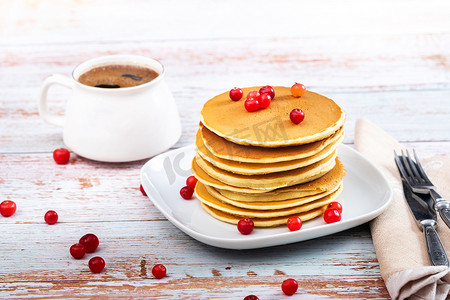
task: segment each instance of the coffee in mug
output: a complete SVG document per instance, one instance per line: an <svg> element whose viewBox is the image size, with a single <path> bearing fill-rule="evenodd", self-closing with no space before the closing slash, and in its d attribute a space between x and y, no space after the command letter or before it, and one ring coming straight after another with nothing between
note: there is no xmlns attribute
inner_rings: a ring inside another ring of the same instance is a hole
<svg viewBox="0 0 450 300"><path fill-rule="evenodd" d="M121 88L132 87L147 83L153 80L159 76L159 73L152 69L151 68L138 65L127 65L116 64L110 65L98 66L85 72L79 76L78 81L85 85L102 88Z"/></svg>

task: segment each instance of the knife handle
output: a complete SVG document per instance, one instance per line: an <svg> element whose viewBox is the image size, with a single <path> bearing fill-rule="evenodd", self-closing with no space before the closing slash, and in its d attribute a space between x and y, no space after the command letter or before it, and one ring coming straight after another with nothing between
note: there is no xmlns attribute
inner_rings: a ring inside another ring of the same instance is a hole
<svg viewBox="0 0 450 300"><path fill-rule="evenodd" d="M428 253L433 265L438 266L442 265L449 266L449 260L445 250L434 227L434 224L428 223L424 224L424 231L427 247Z"/></svg>

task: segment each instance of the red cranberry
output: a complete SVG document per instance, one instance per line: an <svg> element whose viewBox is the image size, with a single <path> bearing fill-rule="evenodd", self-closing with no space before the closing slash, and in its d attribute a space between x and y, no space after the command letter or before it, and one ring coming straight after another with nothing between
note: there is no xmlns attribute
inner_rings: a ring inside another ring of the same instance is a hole
<svg viewBox="0 0 450 300"><path fill-rule="evenodd" d="M53 155L53 157L56 163L59 164L67 164L69 161L70 157L70 153L67 149L63 148L58 149L54 150Z"/></svg>
<svg viewBox="0 0 450 300"><path fill-rule="evenodd" d="M86 253L90 253L95 251L97 248L99 244L99 240L97 236L93 234L89 233L80 238L79 243L85 247Z"/></svg>
<svg viewBox="0 0 450 300"><path fill-rule="evenodd" d="M275 98L275 92L273 88L269 85L267 85L263 87L259 90L259 93L263 94L264 93L265 93L269 94L272 100Z"/></svg>
<svg viewBox="0 0 450 300"><path fill-rule="evenodd" d="M103 270L105 266L105 262L104 259L98 256L97 256L90 259L88 264L90 269L93 273L99 273Z"/></svg>
<svg viewBox="0 0 450 300"><path fill-rule="evenodd" d="M70 247L70 254L76 259L80 259L85 256L86 251L84 246L78 243L76 243Z"/></svg>
<svg viewBox="0 0 450 300"><path fill-rule="evenodd" d="M160 279L166 276L166 269L164 265L160 264L156 264L152 269L152 273L155 278Z"/></svg>
<svg viewBox="0 0 450 300"><path fill-rule="evenodd" d="M10 200L6 200L0 203L0 214L5 217L9 217L13 215L16 211L17 207L15 202Z"/></svg>
<svg viewBox="0 0 450 300"><path fill-rule="evenodd" d="M257 91L252 91L248 93L247 96L247 100L250 99L255 99L261 94Z"/></svg>
<svg viewBox="0 0 450 300"><path fill-rule="evenodd" d="M47 211L44 217L45 222L50 225L51 225L55 224L58 220L58 215L55 211L51 210L50 210L48 211Z"/></svg>
<svg viewBox="0 0 450 300"><path fill-rule="evenodd" d="M260 108L262 108L264 109L270 106L272 98L271 98L269 94L266 93L262 93L257 99L259 103Z"/></svg>
<svg viewBox="0 0 450 300"><path fill-rule="evenodd" d="M298 285L297 281L291 278L290 279L286 279L282 284L282 290L284 293L285 294L289 296L293 295L297 290L298 289Z"/></svg>
<svg viewBox="0 0 450 300"><path fill-rule="evenodd" d="M300 218L297 216L293 216L289 218L287 222L287 226L290 231L296 231L300 230L302 226L302 222Z"/></svg>
<svg viewBox="0 0 450 300"><path fill-rule="evenodd" d="M198 181L195 176L189 176L186 181L186 185L193 189L194 191L197 181Z"/></svg>
<svg viewBox="0 0 450 300"><path fill-rule="evenodd" d="M260 105L257 99L251 98L249 99L247 99L244 103L245 109L249 112L253 112L259 109L260 107Z"/></svg>
<svg viewBox="0 0 450 300"><path fill-rule="evenodd" d="M142 194L142 195L147 196L147 195L141 183L140 188L140 190Z"/></svg>
<svg viewBox="0 0 450 300"><path fill-rule="evenodd" d="M180 191L180 196L181 194L182 198L188 200L192 198L194 191L195 190L188 186L184 186Z"/></svg>
<svg viewBox="0 0 450 300"><path fill-rule="evenodd" d="M255 295L250 295L246 296L243 300L259 300L259 298Z"/></svg>
<svg viewBox="0 0 450 300"><path fill-rule="evenodd" d="M305 116L304 112L300 109L296 108L297 109L293 109L290 113L290 118L293 123L298 124L302 122L304 120Z"/></svg>
<svg viewBox="0 0 450 300"><path fill-rule="evenodd" d="M332 202L328 204L327 209L335 209L339 211L341 214L343 209L342 206L339 202L338 202Z"/></svg>
<svg viewBox="0 0 450 300"><path fill-rule="evenodd" d="M241 234L246 235L250 234L253 231L254 227L254 223L251 219L247 218L244 218L239 221L237 225L238 230Z"/></svg>
<svg viewBox="0 0 450 300"><path fill-rule="evenodd" d="M242 89L236 87L232 89L231 89L229 93L229 96L231 100L236 101L240 100L242 98L243 94L243 93Z"/></svg>
<svg viewBox="0 0 450 300"><path fill-rule="evenodd" d="M341 213L336 209L326 209L323 216L324 220L327 224L332 223L339 222L341 219Z"/></svg>

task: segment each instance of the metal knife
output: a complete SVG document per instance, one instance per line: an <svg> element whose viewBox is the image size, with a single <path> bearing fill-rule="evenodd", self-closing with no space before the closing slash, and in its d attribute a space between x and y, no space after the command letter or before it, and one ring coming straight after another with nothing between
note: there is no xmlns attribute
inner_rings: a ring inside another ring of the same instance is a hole
<svg viewBox="0 0 450 300"><path fill-rule="evenodd" d="M432 205L433 200L429 194L420 195L413 193L408 184L402 178L402 181L405 198L415 219L416 219L418 225L424 233L428 252L432 264L436 266L441 265L449 266L449 260L443 246L435 229L437 219L435 210L430 208L430 202Z"/></svg>

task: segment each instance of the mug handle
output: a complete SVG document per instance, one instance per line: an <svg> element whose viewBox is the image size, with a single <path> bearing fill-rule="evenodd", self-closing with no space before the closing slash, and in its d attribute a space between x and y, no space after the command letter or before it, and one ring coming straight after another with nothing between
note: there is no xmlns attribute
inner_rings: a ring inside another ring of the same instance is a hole
<svg viewBox="0 0 450 300"><path fill-rule="evenodd" d="M45 79L41 87L40 99L39 106L39 113L42 118L47 122L54 125L59 126L64 126L64 117L55 115L50 113L48 109L47 99L48 91L51 85L58 84L64 86L68 88L73 89L74 85L72 80L68 77L63 75L55 74Z"/></svg>

